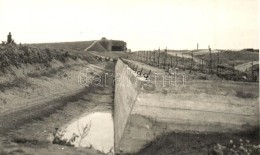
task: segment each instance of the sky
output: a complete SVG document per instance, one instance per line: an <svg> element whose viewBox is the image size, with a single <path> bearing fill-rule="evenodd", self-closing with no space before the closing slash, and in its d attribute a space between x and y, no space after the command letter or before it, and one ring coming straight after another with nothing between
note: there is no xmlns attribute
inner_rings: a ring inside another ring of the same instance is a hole
<svg viewBox="0 0 260 155"><path fill-rule="evenodd" d="M132 50L151 50L160 48L177 49L195 49L199 42L199 48L207 48L209 44L212 49L230 49L253 48L259 48L259 23L258 0L0 0L0 40L4 42L9 31L13 34L13 39L18 43L64 42L71 41L76 41L97 40L105 37L108 39L123 40L127 42L127 47Z"/></svg>

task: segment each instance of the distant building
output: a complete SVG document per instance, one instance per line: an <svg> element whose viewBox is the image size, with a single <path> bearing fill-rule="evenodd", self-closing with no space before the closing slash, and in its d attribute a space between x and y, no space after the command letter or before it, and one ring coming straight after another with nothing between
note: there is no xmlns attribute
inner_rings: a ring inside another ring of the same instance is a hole
<svg viewBox="0 0 260 155"><path fill-rule="evenodd" d="M100 40L94 41L90 46L85 49L85 51L125 51L127 50L127 46L126 42L125 42L121 40L109 40L104 37Z"/></svg>

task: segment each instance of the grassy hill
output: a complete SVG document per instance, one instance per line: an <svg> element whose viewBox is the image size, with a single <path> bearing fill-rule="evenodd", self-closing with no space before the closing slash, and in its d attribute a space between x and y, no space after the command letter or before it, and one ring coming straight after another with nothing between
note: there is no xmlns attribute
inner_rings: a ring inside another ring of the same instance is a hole
<svg viewBox="0 0 260 155"><path fill-rule="evenodd" d="M76 52L74 53L82 52L94 42L95 41L79 41L75 42L66 42L50 43L44 43L30 44L41 48L48 48L53 49L62 50L70 52Z"/></svg>
<svg viewBox="0 0 260 155"><path fill-rule="evenodd" d="M1 69L5 69L4 68L12 65L20 68L21 64L32 64L41 63L47 65L53 60L57 60L61 62L65 62L67 58L71 58L75 60L77 59L77 55L69 53L62 50L58 50L49 48L38 48L34 46L26 45L21 45L10 44L6 45L1 45L0 48L0 63Z"/></svg>

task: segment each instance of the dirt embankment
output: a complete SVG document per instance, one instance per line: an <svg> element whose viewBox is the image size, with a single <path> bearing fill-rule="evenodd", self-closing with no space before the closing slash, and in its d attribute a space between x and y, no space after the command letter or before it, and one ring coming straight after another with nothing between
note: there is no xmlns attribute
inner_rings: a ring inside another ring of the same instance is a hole
<svg viewBox="0 0 260 155"><path fill-rule="evenodd" d="M58 128L76 118L81 114L87 111L113 109L113 100L110 102L102 100L108 97L113 98L113 87L105 89L101 88L89 87L91 80L95 74L100 74L106 71L113 71L114 62L102 62L94 64L89 64L89 61L84 60L84 56L79 56L61 51L47 49L41 49L36 47L21 45L7 45L0 47L0 64L1 65L0 78L0 154L78 154L103 154L92 149L80 148L76 148L51 144L52 140L52 135L56 128ZM84 83L79 83L79 74L87 75L89 80ZM85 56L91 59L91 56Z"/></svg>
<svg viewBox="0 0 260 155"><path fill-rule="evenodd" d="M21 154L40 154L45 155L47 151L49 155L50 154L91 154L95 155L104 153L88 148L77 148L69 146L60 145L52 144L53 136L54 131L55 133L55 128L59 128L68 123L72 120L79 117L79 115L87 112L90 113L96 111L111 111L113 108L113 85L109 84L108 83L108 87L94 87L92 86L86 87L81 91L77 93L51 101L33 108L21 111L17 113L13 113L7 118L14 118L9 121L3 120L0 124L3 123L7 124L6 129L12 129L3 131L0 135L0 139L2 139L3 152L12 153L18 152ZM98 64L99 67L95 67L95 71L101 73L105 71L113 69L114 64L112 62L109 64ZM112 82L111 78L106 82ZM105 69L101 70L101 67ZM18 118L20 117L25 119Z"/></svg>
<svg viewBox="0 0 260 155"><path fill-rule="evenodd" d="M58 51L47 49L41 49L29 46L23 45L6 45L0 47L0 91L2 92L0 95L0 110L1 114L5 113L9 113L16 109L24 107L29 106L37 102L46 102L55 98L78 91L84 87L78 84L77 77L81 69L83 69L88 63L74 55Z"/></svg>

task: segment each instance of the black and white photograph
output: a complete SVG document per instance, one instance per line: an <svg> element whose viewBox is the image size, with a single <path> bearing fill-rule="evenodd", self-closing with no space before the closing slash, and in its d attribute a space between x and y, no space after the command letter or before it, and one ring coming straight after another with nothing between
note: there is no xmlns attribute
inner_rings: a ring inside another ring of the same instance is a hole
<svg viewBox="0 0 260 155"><path fill-rule="evenodd" d="M260 0L254 0L0 0L0 155L260 155L260 113L259 90L259 52Z"/></svg>

